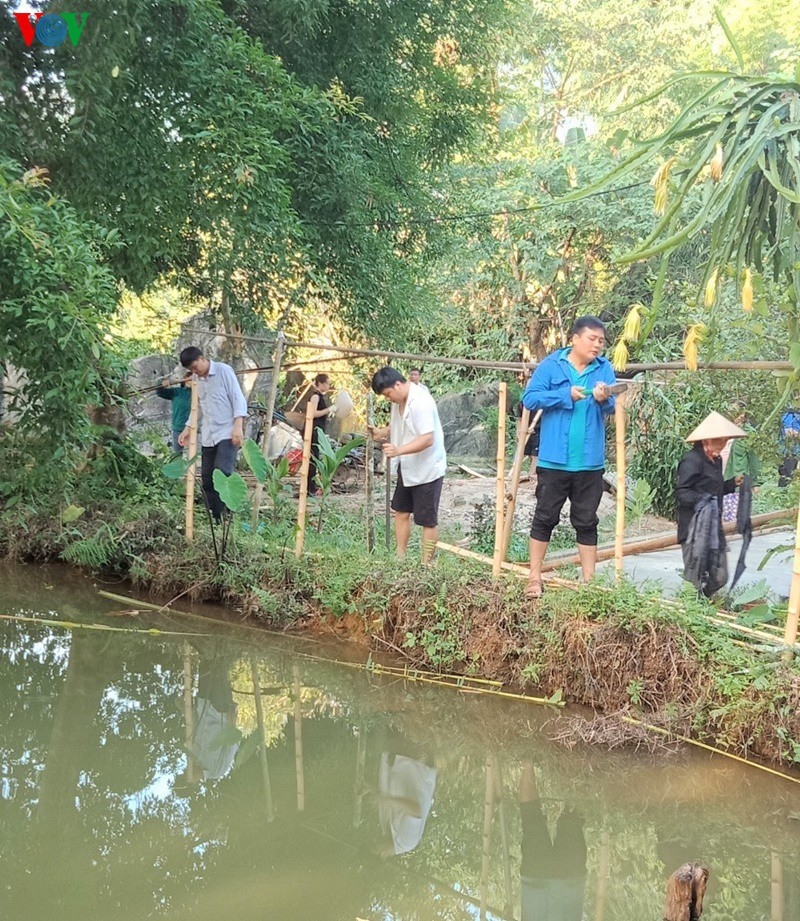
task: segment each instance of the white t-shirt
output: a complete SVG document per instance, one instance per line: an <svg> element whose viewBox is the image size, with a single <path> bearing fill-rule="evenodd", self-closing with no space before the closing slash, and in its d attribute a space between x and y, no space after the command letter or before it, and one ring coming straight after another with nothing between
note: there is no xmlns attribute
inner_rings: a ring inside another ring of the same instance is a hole
<svg viewBox="0 0 800 921"><path fill-rule="evenodd" d="M404 485L413 486L425 484L444 476L446 469L446 454L444 446L444 436L435 401L425 387L410 382L408 396L402 414L398 405L393 403L391 409L390 427L392 444L403 446L420 436L434 432L434 441L431 446L419 452L398 457Z"/></svg>

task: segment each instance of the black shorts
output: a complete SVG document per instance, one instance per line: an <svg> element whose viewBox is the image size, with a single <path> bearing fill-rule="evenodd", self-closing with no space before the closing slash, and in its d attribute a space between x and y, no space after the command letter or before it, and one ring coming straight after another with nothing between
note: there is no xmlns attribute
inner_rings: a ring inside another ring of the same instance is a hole
<svg viewBox="0 0 800 921"><path fill-rule="evenodd" d="M539 466L537 472L536 505L530 532L531 538L548 543L553 530L559 522L561 511L568 497L570 501L570 521L575 530L578 544L592 546L597 544L598 509L603 491L603 470L569 472Z"/></svg>
<svg viewBox="0 0 800 921"><path fill-rule="evenodd" d="M415 524L431 528L438 526L438 510L444 476L430 482L413 486L406 486L402 479L402 468L399 469L396 488L390 505L395 512L413 514Z"/></svg>

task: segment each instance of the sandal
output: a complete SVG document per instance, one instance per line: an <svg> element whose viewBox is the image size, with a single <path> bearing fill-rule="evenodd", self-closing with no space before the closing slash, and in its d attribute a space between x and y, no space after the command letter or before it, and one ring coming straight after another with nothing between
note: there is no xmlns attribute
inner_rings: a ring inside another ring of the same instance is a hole
<svg viewBox="0 0 800 921"><path fill-rule="evenodd" d="M527 582L524 594L526 598L535 599L541 598L543 593L542 579L532 579Z"/></svg>

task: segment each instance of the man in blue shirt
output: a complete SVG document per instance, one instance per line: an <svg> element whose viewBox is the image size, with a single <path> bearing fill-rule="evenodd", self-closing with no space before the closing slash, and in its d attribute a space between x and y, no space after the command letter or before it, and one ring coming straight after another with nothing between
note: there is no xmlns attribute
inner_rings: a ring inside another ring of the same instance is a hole
<svg viewBox="0 0 800 921"><path fill-rule="evenodd" d="M784 412L781 419L779 445L782 456L778 470L779 476L778 486L787 488L797 468L800 455L800 410L790 408Z"/></svg>
<svg viewBox="0 0 800 921"><path fill-rule="evenodd" d="M234 371L229 365L207 359L199 348L191 345L181 351L180 360L182 366L193 373L197 382L201 416L201 478L207 505L216 523L221 523L223 503L213 484L213 470L218 469L229 476L234 471L239 447L243 444L243 425L247 412L247 404ZM190 431L188 425L180 435L179 444L184 448L188 443Z"/></svg>
<svg viewBox="0 0 800 921"><path fill-rule="evenodd" d="M571 331L571 346L552 353L536 369L523 394L523 404L530 410L542 410L535 511L530 532L530 572L526 595L535 599L542 595L541 569L552 531L557 524L566 499L570 499L570 520L575 529L583 579L589 581L595 573L598 519L597 510L602 496L605 459L605 416L613 413L615 400L609 389L615 382L615 374L609 361L602 357L605 344L605 327L598 318L585 316L577 319Z"/></svg>

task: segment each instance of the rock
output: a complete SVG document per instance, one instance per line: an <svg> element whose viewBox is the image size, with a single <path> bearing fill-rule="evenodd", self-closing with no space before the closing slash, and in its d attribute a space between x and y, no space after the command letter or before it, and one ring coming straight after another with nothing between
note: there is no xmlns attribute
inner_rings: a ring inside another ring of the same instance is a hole
<svg viewBox="0 0 800 921"><path fill-rule="evenodd" d="M446 452L453 457L486 459L493 456L494 448L482 419L486 410L497 407L499 390L497 384L480 385L471 393L447 395L436 402L444 434Z"/></svg>

